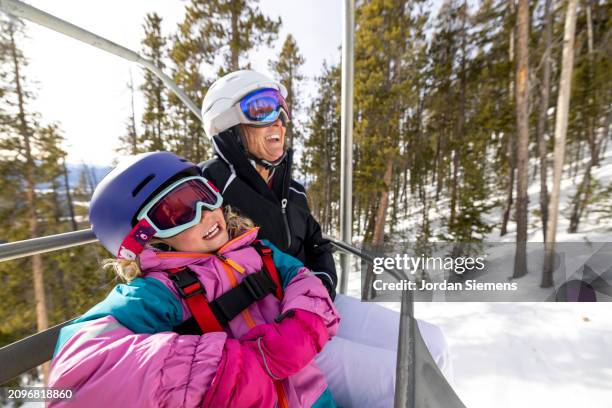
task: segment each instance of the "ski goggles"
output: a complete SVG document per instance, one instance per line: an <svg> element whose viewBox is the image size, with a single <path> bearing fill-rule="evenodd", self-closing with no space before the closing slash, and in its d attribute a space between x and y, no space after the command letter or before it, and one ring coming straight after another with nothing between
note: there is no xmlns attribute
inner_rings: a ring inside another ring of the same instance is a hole
<svg viewBox="0 0 612 408"><path fill-rule="evenodd" d="M209 181L202 177L194 176L180 179L166 188L149 201L147 205L138 213L136 225L132 229L124 238L117 253L118 258L134 260L138 254L142 252L146 245L153 237L166 238L176 235L199 223L202 217L202 208L211 211L221 207L223 200L217 188Z"/></svg>
<svg viewBox="0 0 612 408"><path fill-rule="evenodd" d="M162 238L170 237L178 234L199 223L202 217L202 208L211 211L221 207L223 200L217 188L209 181L202 177L194 176L181 179L172 184L157 195L142 209L137 217L138 221L144 220L156 230L155 237Z"/></svg>
<svg viewBox="0 0 612 408"><path fill-rule="evenodd" d="M279 90L272 88L262 88L254 91L246 95L240 100L239 107L242 114L246 120L246 123L252 126L268 126L280 117L284 125L290 120L288 107L284 98Z"/></svg>

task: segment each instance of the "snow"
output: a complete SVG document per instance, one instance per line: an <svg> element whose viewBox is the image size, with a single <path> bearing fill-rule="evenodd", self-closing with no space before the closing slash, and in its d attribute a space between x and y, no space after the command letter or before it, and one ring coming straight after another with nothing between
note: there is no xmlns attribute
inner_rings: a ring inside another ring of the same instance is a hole
<svg viewBox="0 0 612 408"><path fill-rule="evenodd" d="M438 325L444 332L449 346L454 368L454 389L468 408L542 407L568 408L581 407L598 408L610 407L612 398L612 323L610 319L612 304L607 303L419 303L415 304L415 316Z"/></svg>
<svg viewBox="0 0 612 408"><path fill-rule="evenodd" d="M610 408L612 400L612 303L503 303L481 302L428 303L420 302L414 305L415 316L438 326L443 331L449 347L454 373L451 384L467 408L496 408L537 407L574 408L578 407ZM360 298L360 278L359 267L356 263L349 279L348 295ZM383 306L399 311L400 303L379 303Z"/></svg>
<svg viewBox="0 0 612 408"><path fill-rule="evenodd" d="M491 408L540 407L573 408L578 407L609 408L612 403L612 303L501 303L470 302L466 303L416 303L414 308L416 317L437 325L444 333L449 346L454 369L454 377L451 381L457 393L468 408ZM580 170L576 179L565 176L561 186L561 200L557 242L612 242L612 219L598 220L597 214L587 214L581 222L578 234L566 233L569 222L569 201L582 177ZM530 217L529 242L541 241L542 233L538 217L532 213L539 208L539 179L530 177L529 200ZM419 220L420 209L417 204L411 207L411 213L398 228L397 238L414 240ZM612 184L612 144L610 144L599 167L593 169L593 176L604 186ZM348 295L360 298L360 279L359 266L356 262L349 279ZM484 241L512 242L516 239L515 224L511 220L508 235L500 238L498 226ZM430 211L434 225L438 225L447 204L441 201ZM495 222L501 220L500 208L487 217ZM386 307L399 311L400 303L381 303ZM524 279L535 282L540 278L531 271Z"/></svg>

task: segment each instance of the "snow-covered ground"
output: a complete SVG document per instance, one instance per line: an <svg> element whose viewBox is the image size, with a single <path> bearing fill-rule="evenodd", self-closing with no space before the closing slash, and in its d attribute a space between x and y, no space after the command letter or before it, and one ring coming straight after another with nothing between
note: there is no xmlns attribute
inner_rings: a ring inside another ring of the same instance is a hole
<svg viewBox="0 0 612 408"><path fill-rule="evenodd" d="M453 303L416 303L414 308L416 317L437 325L444 332L450 351L454 372L452 383L457 393L468 408L549 408L608 408L612 406L612 303L524 303L457 302ZM349 282L349 295L359 298L360 272L353 272ZM399 311L400 303L380 303L384 306Z"/></svg>
<svg viewBox="0 0 612 408"><path fill-rule="evenodd" d="M469 303L415 303L415 316L438 325L443 331L449 345L454 368L454 378L452 382L457 393L468 408L539 408L543 407L566 408L612 408L612 303L495 303L473 302ZM612 220L599 220L596 214L589 214L582 220L577 234L568 234L568 203L583 175L580 171L576 179L563 179L557 242L612 242ZM530 226L529 241L542 241L539 219L532 213L538 208L539 181L531 179L532 183L529 189ZM593 170L593 176L604 186L612 184L612 142L606 152L601 165ZM414 207L411 217L403 221L398 235L413 241L420 209ZM509 222L509 235L499 237L499 227L487 237L486 241L515 241L515 223ZM349 296L360 297L360 276L357 265L349 280ZM497 210L488 216L496 223L501 219L501 210ZM382 305L399 311L399 303L386 303ZM441 215L432 211L434 225Z"/></svg>
<svg viewBox="0 0 612 408"><path fill-rule="evenodd" d="M454 367L454 386L459 396L468 408L554 407L559 408L609 408L612 404L612 303L416 303L415 316L438 325L445 333L450 350Z"/></svg>

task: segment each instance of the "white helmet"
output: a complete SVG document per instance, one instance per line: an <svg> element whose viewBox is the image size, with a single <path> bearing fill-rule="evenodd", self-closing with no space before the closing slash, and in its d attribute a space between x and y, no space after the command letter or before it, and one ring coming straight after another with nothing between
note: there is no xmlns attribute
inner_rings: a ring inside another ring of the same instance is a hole
<svg viewBox="0 0 612 408"><path fill-rule="evenodd" d="M282 84L262 74L252 70L239 70L226 75L215 81L209 89L204 98L202 109L202 114L205 132L211 138L215 135L232 127L241 123L251 123L242 113L239 103L244 96L255 90L266 88L271 88L280 91L284 99L287 95L287 90Z"/></svg>

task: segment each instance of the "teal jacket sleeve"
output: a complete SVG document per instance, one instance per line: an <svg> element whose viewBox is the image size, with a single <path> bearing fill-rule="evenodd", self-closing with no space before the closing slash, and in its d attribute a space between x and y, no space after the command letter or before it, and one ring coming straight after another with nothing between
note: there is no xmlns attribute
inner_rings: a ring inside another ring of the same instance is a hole
<svg viewBox="0 0 612 408"><path fill-rule="evenodd" d="M56 346L55 351L59 350L65 342L87 322L111 315L122 325L135 333L156 333L168 331L181 323L183 316L181 304L171 291L158 279L146 278L137 278L127 284L119 284L109 293L107 297L84 314L62 329Z"/></svg>
<svg viewBox="0 0 612 408"><path fill-rule="evenodd" d="M284 290L286 287L297 274L299 270L305 267L301 261L294 257L285 253L280 250L268 240L262 239L262 243L273 251L272 257L280 278Z"/></svg>

